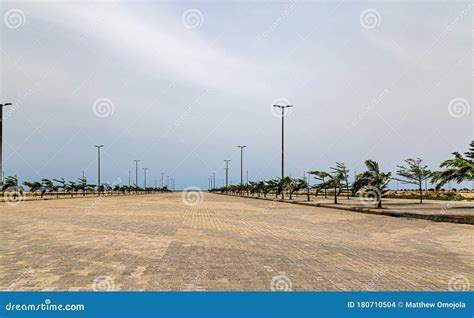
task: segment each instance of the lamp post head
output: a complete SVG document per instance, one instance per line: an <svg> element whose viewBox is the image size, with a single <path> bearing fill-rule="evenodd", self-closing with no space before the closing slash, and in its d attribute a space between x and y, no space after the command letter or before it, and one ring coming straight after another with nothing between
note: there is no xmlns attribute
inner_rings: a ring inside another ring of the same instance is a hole
<svg viewBox="0 0 474 318"><path fill-rule="evenodd" d="M273 107L282 108L290 108L294 106L292 105L273 105Z"/></svg>
<svg viewBox="0 0 474 318"><path fill-rule="evenodd" d="M13 105L11 104L13 103L6 103L4 104L0 104L0 107L9 106Z"/></svg>

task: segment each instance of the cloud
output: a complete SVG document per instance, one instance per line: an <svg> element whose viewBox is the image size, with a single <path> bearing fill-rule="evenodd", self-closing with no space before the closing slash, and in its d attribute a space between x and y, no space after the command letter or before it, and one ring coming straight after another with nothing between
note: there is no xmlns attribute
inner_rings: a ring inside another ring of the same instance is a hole
<svg viewBox="0 0 474 318"><path fill-rule="evenodd" d="M152 23L130 13L124 5L110 4L106 6L99 4L89 5L58 4L45 6L35 6L28 11L28 18L33 17L66 30L71 30L81 35L73 37L79 41L85 37L100 42L101 46L128 57L142 62L152 72L164 73L171 78L183 80L193 85L220 90L227 92L252 95L259 93L267 93L271 91L266 83L271 77L264 66L232 55L216 47L212 46L210 42L197 34L194 30L190 30L181 25L177 32L171 33L166 31L162 24L168 23L173 20L170 13L161 10L155 21L163 22Z"/></svg>

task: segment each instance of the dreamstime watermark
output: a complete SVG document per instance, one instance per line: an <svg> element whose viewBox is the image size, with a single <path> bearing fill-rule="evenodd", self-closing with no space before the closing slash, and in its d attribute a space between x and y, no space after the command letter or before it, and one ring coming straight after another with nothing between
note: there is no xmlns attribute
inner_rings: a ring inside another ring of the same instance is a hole
<svg viewBox="0 0 474 318"><path fill-rule="evenodd" d="M456 201L453 200L449 201L442 209L441 207L440 213L442 214L446 214L450 208L452 208L455 203L455 202Z"/></svg>
<svg viewBox="0 0 474 318"><path fill-rule="evenodd" d="M166 137L170 135L178 128L182 125L182 123L188 119L195 109L199 108L203 103L204 98L211 92L211 89L206 89L198 96L193 100L192 104L187 107L173 123L173 124L169 126L167 131L166 132L162 137Z"/></svg>
<svg viewBox="0 0 474 318"><path fill-rule="evenodd" d="M303 1L297 0L295 0L286 6L281 15L279 15L277 19L267 28L265 30L261 35L262 38L265 38L269 36L294 10L298 4Z"/></svg>
<svg viewBox="0 0 474 318"><path fill-rule="evenodd" d="M376 106L380 104L385 97L390 94L390 89L386 88L382 91L374 98L366 106L362 112L356 116L352 122L352 126L354 127L361 121L371 112L375 109Z"/></svg>
<svg viewBox="0 0 474 318"><path fill-rule="evenodd" d="M366 9L360 13L360 18L359 16L361 26L367 29L371 29L375 28L379 26L381 22L381 16L379 12L377 10L373 9Z"/></svg>
<svg viewBox="0 0 474 318"><path fill-rule="evenodd" d="M4 23L7 28L12 29L16 29L20 28L25 25L26 19L24 14L22 10L15 8L9 10L5 12L4 17Z"/></svg>
<svg viewBox="0 0 474 318"><path fill-rule="evenodd" d="M7 205L15 207L26 200L26 196L22 188L18 186L11 186L13 187L9 187L4 191L3 196L4 201Z"/></svg>
<svg viewBox="0 0 474 318"><path fill-rule="evenodd" d="M451 291L461 292L466 291L470 291L470 283L466 276L462 275L457 275L452 277L451 277L448 283L448 290Z"/></svg>
<svg viewBox="0 0 474 318"><path fill-rule="evenodd" d="M381 192L376 188L372 187L368 187L364 189L359 197L360 203L361 201L363 205L368 206L372 206L378 202L378 201L381 197Z"/></svg>
<svg viewBox="0 0 474 318"><path fill-rule="evenodd" d="M461 21L464 17L468 15L468 11L473 9L474 8L474 4L470 3L448 24L447 24L445 28L443 28L436 38L437 38L435 42L435 43L446 37L449 33L450 34Z"/></svg>
<svg viewBox="0 0 474 318"><path fill-rule="evenodd" d="M370 291L376 290L376 288L374 288L381 278L385 276L388 271L388 269L384 267L383 269L375 273L372 278L370 282L366 285L365 290Z"/></svg>
<svg viewBox="0 0 474 318"><path fill-rule="evenodd" d="M190 206L195 206L202 203L203 201L203 193L201 189L198 187L192 186L184 189L182 193L182 201L185 205Z"/></svg>
<svg viewBox="0 0 474 318"><path fill-rule="evenodd" d="M94 115L99 118L105 118L110 116L114 114L115 108L114 104L110 99L106 98L100 98L96 100L95 100L92 107Z"/></svg>
<svg viewBox="0 0 474 318"><path fill-rule="evenodd" d="M459 118L468 115L470 112L470 103L465 98L461 98L460 97L452 99L448 105L448 111L451 116L455 118Z"/></svg>
<svg viewBox="0 0 474 318"><path fill-rule="evenodd" d="M285 292L292 291L292 282L290 278L285 275L278 275L272 278L270 287L271 291L281 292Z"/></svg>
<svg viewBox="0 0 474 318"><path fill-rule="evenodd" d="M187 28L192 30L201 27L204 22L204 16L203 14L200 10L193 8L185 11L182 15L182 24Z"/></svg>
<svg viewBox="0 0 474 318"><path fill-rule="evenodd" d="M25 270L19 272L17 277L7 288L7 290L14 290L17 285L18 285L23 281L29 279L30 277L34 275L35 271L34 269L29 268Z"/></svg>
<svg viewBox="0 0 474 318"><path fill-rule="evenodd" d="M264 213L271 211L279 201L277 200L279 199L275 199L271 201L270 204L267 205L264 210Z"/></svg>
<svg viewBox="0 0 474 318"><path fill-rule="evenodd" d="M270 106L270 109L273 116L278 118L282 118L283 111L284 111L284 116L286 117L290 115L292 111L293 107L289 107L282 110L283 109L279 107L275 107L275 105L281 106L285 106L292 105L290 101L288 99L280 97L274 100L273 101Z"/></svg>
<svg viewBox="0 0 474 318"><path fill-rule="evenodd" d="M115 290L115 286L113 278L109 276L102 275L95 278L92 283L92 289L95 291L113 291Z"/></svg>
<svg viewBox="0 0 474 318"><path fill-rule="evenodd" d="M191 278L189 282L184 285L185 290L192 291L199 291L206 290L205 285L205 281L206 282L209 276L209 272L207 270L203 270L201 271L197 271Z"/></svg>

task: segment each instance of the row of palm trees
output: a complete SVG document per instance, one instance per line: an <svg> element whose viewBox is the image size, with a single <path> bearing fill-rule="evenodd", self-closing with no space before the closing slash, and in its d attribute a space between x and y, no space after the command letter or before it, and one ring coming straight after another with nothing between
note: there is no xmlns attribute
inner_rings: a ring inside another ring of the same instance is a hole
<svg viewBox="0 0 474 318"><path fill-rule="evenodd" d="M35 197L45 198L45 196L56 197L67 195L71 197L80 195L84 196L89 195L112 195L141 194L161 192L170 192L166 185L163 188L131 186L124 185L103 183L99 186L89 183L85 177L80 178L76 181L65 182L64 178L56 179L43 179L40 181L26 181L20 184L16 176L7 176L4 181L0 181L0 189L3 195L8 192L14 200L23 195L26 190Z"/></svg>
<svg viewBox="0 0 474 318"><path fill-rule="evenodd" d="M441 171L430 171L420 158L410 159L405 160L403 165L398 166L397 177L392 177L392 172L383 172L375 160L365 160L366 171L357 174L352 184L349 183L349 170L344 163L337 162L329 171L312 171L308 172L320 183L310 187L305 178L295 178L287 177L261 181L251 182L247 184L232 185L225 187L209 190L212 192L227 193L243 195L262 196L266 198L268 193L274 193L276 198L281 195L283 199L286 193L291 201L295 192L307 190L308 202L310 198L310 190L314 190L315 197L324 190L326 197L328 189L333 194L335 205L342 192L347 193L348 198L361 194L366 198L375 200L377 208L382 208L382 195L388 191L388 184L392 179L407 184L415 185L419 191L420 204L423 202L423 185L427 180L436 185L436 189L440 190L446 183L453 181L460 183L466 181L470 182L474 181L474 141L471 141L469 149L466 153L462 154L458 152L453 153L454 158L443 161L440 165Z"/></svg>

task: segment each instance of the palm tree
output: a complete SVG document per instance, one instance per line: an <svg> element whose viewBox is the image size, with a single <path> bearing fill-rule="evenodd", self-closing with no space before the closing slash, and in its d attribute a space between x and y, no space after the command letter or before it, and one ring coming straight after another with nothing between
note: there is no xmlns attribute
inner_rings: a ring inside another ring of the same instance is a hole
<svg viewBox="0 0 474 318"><path fill-rule="evenodd" d="M294 179L289 177L285 177L285 179L288 178L285 182L287 185L288 190L289 194L289 199L292 200L292 195L296 192L303 189L307 188L308 185L306 180L298 178L299 179Z"/></svg>
<svg viewBox="0 0 474 318"><path fill-rule="evenodd" d="M58 184L57 187L57 191L61 190L63 193L65 190L65 186L66 180L65 182L64 178L60 178L62 179L54 179L52 180ZM59 198L59 194L58 192L58 196Z"/></svg>
<svg viewBox="0 0 474 318"><path fill-rule="evenodd" d="M342 163L336 162L336 168L334 169L336 173L340 174L342 181L346 182L345 183L347 193L347 197L348 201L350 199L349 180L348 182L349 170L344 163Z"/></svg>
<svg viewBox="0 0 474 318"><path fill-rule="evenodd" d="M344 175L337 168L331 167L331 173L326 172L322 171L312 171L308 173L317 176L316 178L322 180L329 179L325 181L317 186L321 189L325 189L330 188L334 190L334 204L338 204L337 197L340 193L342 191L342 187L341 183L344 179Z"/></svg>
<svg viewBox="0 0 474 318"><path fill-rule="evenodd" d="M309 174L313 175L316 180L321 181L321 183L313 186L314 189L316 189L315 196L317 197L320 191L324 188L325 198L327 198L327 188L322 186L325 184L326 172L318 171L310 171Z"/></svg>
<svg viewBox="0 0 474 318"><path fill-rule="evenodd" d="M17 176L8 176L2 184L1 191L2 191L2 195L4 195L5 191L12 192L13 192L13 198L15 201L18 195L18 194L23 195L23 191L24 191L23 187L18 185L18 180Z"/></svg>
<svg viewBox="0 0 474 318"><path fill-rule="evenodd" d="M464 153L464 156L458 152L453 152L454 158L446 160L441 163L440 167L446 170L433 173L432 183L438 183L436 189L438 190L442 187L447 183L451 181L455 181L458 183L465 181L474 181L474 141L471 141L470 148L468 152Z"/></svg>
<svg viewBox="0 0 474 318"><path fill-rule="evenodd" d="M264 191L264 197L266 197L266 195L272 191L275 191L275 199L279 194L279 184L280 184L279 180L275 179L271 179L271 180L265 182L266 185Z"/></svg>
<svg viewBox="0 0 474 318"><path fill-rule="evenodd" d="M363 189L373 191L376 199L378 208L382 208L382 194L387 191L387 186L391 178L391 172L385 173L381 172L379 166L377 162L372 160L366 160L365 164L367 168L367 171L357 175L353 185L352 190L354 196L359 190Z"/></svg>
<svg viewBox="0 0 474 318"><path fill-rule="evenodd" d="M78 186L75 182L71 181L69 181L69 183L65 185L65 189L64 187L66 193L70 193L71 194L71 198L72 198L75 192L77 194L78 190L79 192L79 188Z"/></svg>
<svg viewBox="0 0 474 318"><path fill-rule="evenodd" d="M423 182L431 177L432 177L432 173L426 165L422 165L422 159L418 158L414 159L406 159L405 162L407 165L407 167L399 165L398 168L401 169L397 171L397 174L406 179L396 179L403 183L408 184L413 184L418 186L420 195L420 204L424 203L423 202Z"/></svg>
<svg viewBox="0 0 474 318"><path fill-rule="evenodd" d="M43 185L42 191L41 198L43 198L43 195L47 192L53 193L58 191L58 187L54 185L54 184L51 180L47 179L42 179L42 187Z"/></svg>
<svg viewBox="0 0 474 318"><path fill-rule="evenodd" d="M29 192L34 194L36 197L36 193L41 190L42 190L43 187L41 183L36 181L31 182L25 181L23 184L29 188Z"/></svg>

